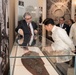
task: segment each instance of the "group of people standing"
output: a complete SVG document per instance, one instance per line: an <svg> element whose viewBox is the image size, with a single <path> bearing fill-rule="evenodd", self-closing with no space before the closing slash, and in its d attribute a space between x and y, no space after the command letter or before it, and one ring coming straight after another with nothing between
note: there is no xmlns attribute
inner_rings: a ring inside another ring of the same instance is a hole
<svg viewBox="0 0 76 75"><path fill-rule="evenodd" d="M66 30L66 31L69 36L70 30L70 29L72 25L74 22L72 19L70 19L67 21L67 25L65 22L65 18L63 17L62 16L59 20L59 24L58 24L55 26L61 27L61 28Z"/></svg>
<svg viewBox="0 0 76 75"><path fill-rule="evenodd" d="M48 32L51 31L52 33L52 38L54 42L52 43L50 47L46 47L45 50L49 51L47 52L50 53L52 56L53 54L58 55L68 55L66 56L62 57L64 56L60 57L62 56L59 57L56 57L55 61L56 59L56 62L60 63L63 62L67 62L71 60L73 58L68 56L69 55L72 55L74 51L75 54L76 49L75 51L76 43L76 13L74 19L75 17L75 24L72 19L70 19L68 20L68 24L69 25L65 24L65 21L64 17L61 17L59 20L59 24L55 25L54 20L50 18L46 18L43 22L45 28ZM74 62L73 63L74 65Z"/></svg>
<svg viewBox="0 0 76 75"><path fill-rule="evenodd" d="M47 51L51 54L56 53L58 55L71 55L72 52L75 52L76 42L76 37L75 39L76 35L76 13L75 16L75 24L72 19L69 19L68 21L68 26L66 23L65 25L65 21L64 17L61 17L59 20L59 24L55 25L54 20L50 18L46 18L43 22L43 24L46 30L49 32L51 31L52 33L52 39L54 40L49 49L48 50L48 46L45 50ZM23 20L19 21L18 24L17 29L16 27L16 31L19 35L20 33L21 38L19 39L24 38L22 43L18 45L23 46L32 46L34 45L36 40L35 37L35 36L38 32L37 28L37 24L36 23L32 21L32 17L30 13L28 12L26 12L23 17ZM62 63L60 62L65 62L71 60L72 58L68 56L64 56L66 57L56 57L56 61ZM19 42L19 40L16 41Z"/></svg>
<svg viewBox="0 0 76 75"><path fill-rule="evenodd" d="M69 19L67 22L67 24L65 24L65 18L63 17L62 16L59 20L59 24L55 25L57 26L63 28L61 29L65 29L68 35L72 40L75 47L76 47L76 37L75 39L76 35L76 13L74 16L74 21L73 19Z"/></svg>

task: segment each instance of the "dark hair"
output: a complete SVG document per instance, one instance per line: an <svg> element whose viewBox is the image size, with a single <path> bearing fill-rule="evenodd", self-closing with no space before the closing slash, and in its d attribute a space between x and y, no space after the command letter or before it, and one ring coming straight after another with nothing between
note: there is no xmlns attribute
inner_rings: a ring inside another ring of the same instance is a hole
<svg viewBox="0 0 76 75"><path fill-rule="evenodd" d="M75 17L76 15L76 14L74 15Z"/></svg>
<svg viewBox="0 0 76 75"><path fill-rule="evenodd" d="M51 24L54 25L54 20L50 18L46 18L43 22L44 26L45 25Z"/></svg>
<svg viewBox="0 0 76 75"><path fill-rule="evenodd" d="M72 23L73 24L74 23L73 19L69 19Z"/></svg>
<svg viewBox="0 0 76 75"><path fill-rule="evenodd" d="M59 17L62 18L64 20L66 19L63 17Z"/></svg>

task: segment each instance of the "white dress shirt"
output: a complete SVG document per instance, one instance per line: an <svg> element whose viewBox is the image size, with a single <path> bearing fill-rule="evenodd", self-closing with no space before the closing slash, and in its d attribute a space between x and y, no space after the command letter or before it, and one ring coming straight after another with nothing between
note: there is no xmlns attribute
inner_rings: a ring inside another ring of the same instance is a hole
<svg viewBox="0 0 76 75"><path fill-rule="evenodd" d="M75 48L72 41L68 35L67 34L65 30L59 27L55 26L54 26L52 30L52 37L54 41L54 44L53 42L51 46L53 50L53 51L60 52L55 54L57 55L71 55L72 54L71 50L75 50ZM65 56L63 57L56 57L57 64L58 63L65 62L71 60L72 58L73 57Z"/></svg>
<svg viewBox="0 0 76 75"><path fill-rule="evenodd" d="M70 35L70 37L73 41L73 42L76 47L76 23L74 23L71 27L69 37Z"/></svg>
<svg viewBox="0 0 76 75"><path fill-rule="evenodd" d="M60 24L60 27L63 28L64 24Z"/></svg>
<svg viewBox="0 0 76 75"><path fill-rule="evenodd" d="M52 37L54 41L54 43L52 45L53 50L66 50L70 49L71 50L75 50L72 40L69 38L65 30L59 27L55 26L54 26L52 30Z"/></svg>

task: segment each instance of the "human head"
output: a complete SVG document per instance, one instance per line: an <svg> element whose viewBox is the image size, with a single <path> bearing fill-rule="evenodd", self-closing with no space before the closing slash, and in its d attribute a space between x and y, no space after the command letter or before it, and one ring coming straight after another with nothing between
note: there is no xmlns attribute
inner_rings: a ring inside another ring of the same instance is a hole
<svg viewBox="0 0 76 75"><path fill-rule="evenodd" d="M32 21L32 17L30 13L28 12L26 12L23 16L24 20L28 23L30 23Z"/></svg>
<svg viewBox="0 0 76 75"><path fill-rule="evenodd" d="M54 25L54 20L50 18L46 18L43 22L44 25L46 30L49 31L51 31Z"/></svg>
<svg viewBox="0 0 76 75"><path fill-rule="evenodd" d="M71 19L68 20L68 25L71 25L75 22Z"/></svg>
<svg viewBox="0 0 76 75"><path fill-rule="evenodd" d="M65 20L65 18L64 17L60 17L59 22L59 24L64 24Z"/></svg>
<svg viewBox="0 0 76 75"><path fill-rule="evenodd" d="M75 23L76 21L76 15L75 13L74 17Z"/></svg>

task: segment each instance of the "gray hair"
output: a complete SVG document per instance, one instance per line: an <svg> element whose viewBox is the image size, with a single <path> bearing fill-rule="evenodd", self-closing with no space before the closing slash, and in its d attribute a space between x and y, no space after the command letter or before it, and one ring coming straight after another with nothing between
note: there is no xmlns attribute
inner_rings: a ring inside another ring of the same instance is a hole
<svg viewBox="0 0 76 75"><path fill-rule="evenodd" d="M32 15L28 12L26 12L25 14L24 12L23 18L25 18L25 16L29 15L30 16Z"/></svg>

